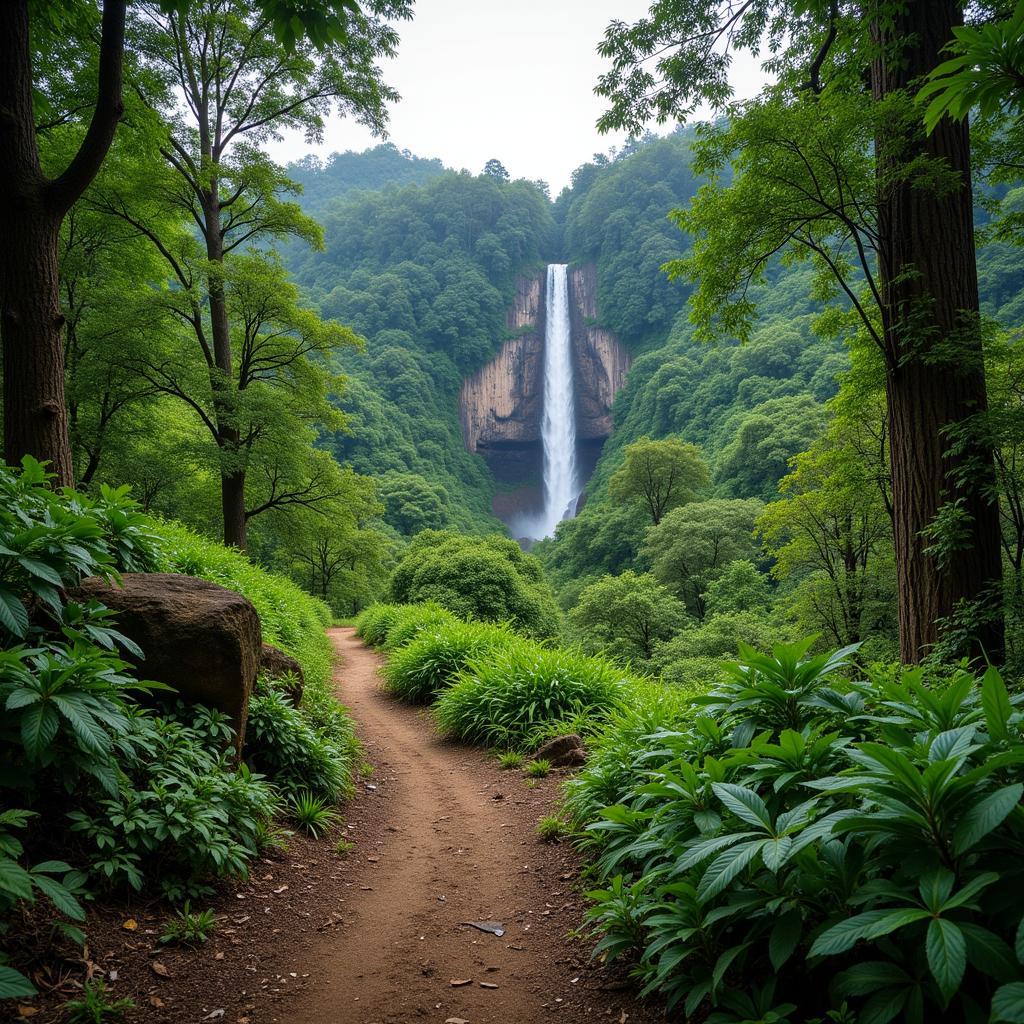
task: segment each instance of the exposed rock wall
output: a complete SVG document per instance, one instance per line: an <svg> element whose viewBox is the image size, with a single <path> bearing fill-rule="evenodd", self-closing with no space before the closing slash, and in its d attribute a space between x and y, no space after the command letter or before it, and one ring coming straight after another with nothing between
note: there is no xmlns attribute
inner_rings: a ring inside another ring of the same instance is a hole
<svg viewBox="0 0 1024 1024"><path fill-rule="evenodd" d="M509 331L517 332L517 336L505 342L495 358L463 382L460 397L460 414L465 442L469 451L479 451L494 445L532 443L539 442L543 400L544 309L546 272L542 270L535 275L519 279L513 304L507 315L506 325Z"/></svg>
<svg viewBox="0 0 1024 1024"><path fill-rule="evenodd" d="M596 269L593 262L570 268L569 284L576 393L577 436L581 439L604 439L611 435L612 427L611 411L614 397L622 386L631 362L630 355L611 331L598 325Z"/></svg>

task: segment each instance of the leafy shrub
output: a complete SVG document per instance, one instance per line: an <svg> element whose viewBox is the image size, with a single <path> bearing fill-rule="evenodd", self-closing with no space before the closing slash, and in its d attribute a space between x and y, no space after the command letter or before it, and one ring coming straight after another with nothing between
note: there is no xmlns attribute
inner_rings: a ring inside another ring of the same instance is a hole
<svg viewBox="0 0 1024 1024"><path fill-rule="evenodd" d="M433 627L425 628L405 646L393 652L383 670L387 690L410 703L426 703L435 700L439 692L449 685L469 661L489 655L515 639L514 635L507 627L488 624L453 621Z"/></svg>
<svg viewBox="0 0 1024 1024"><path fill-rule="evenodd" d="M222 713L199 706L186 707L179 702L173 714L158 716L136 709L131 715L131 728L122 741L118 760L123 773L116 793L87 800L81 809L69 813L73 830L87 845L91 876L110 885L141 889L147 881L156 882L164 895L173 900L208 892L206 882L212 877L246 877L248 861L259 852L259 837L279 805L273 789L262 777L252 773L244 763L235 768L231 729Z"/></svg>
<svg viewBox="0 0 1024 1024"><path fill-rule="evenodd" d="M487 746L529 749L536 745L545 728L578 714L596 724L622 703L626 684L624 674L607 662L568 651L547 649L521 639L470 663L454 684L442 693L435 706L436 719L443 730L455 738Z"/></svg>
<svg viewBox="0 0 1024 1024"><path fill-rule="evenodd" d="M246 760L289 799L305 791L332 802L351 791L351 778L356 745L350 731L346 731L338 740L322 727L318 728L309 712L295 707L284 693L262 680L249 703L245 750Z"/></svg>
<svg viewBox="0 0 1024 1024"><path fill-rule="evenodd" d="M522 552L518 544L504 537L472 537L449 531L425 530L416 536L406 549L392 576L390 594L393 601L405 603L435 601L461 618L492 622L508 622L518 631L537 639L547 639L559 635L560 612L537 559Z"/></svg>
<svg viewBox="0 0 1024 1024"><path fill-rule="evenodd" d="M399 609L389 629L383 645L384 649L390 652L394 652L412 641L425 630L459 622L452 613L432 602L403 606Z"/></svg>
<svg viewBox="0 0 1024 1024"><path fill-rule="evenodd" d="M637 948L645 992L661 991L689 1017L704 1003L727 1008L773 1002L781 1019L799 1007L800 1020L834 1011L832 1019L853 1019L836 1005L848 1000L861 1022L892 1022L1016 1020L1024 979L1024 893L1020 849L1024 823L1019 765L1024 759L1023 717L994 668L980 682L965 671L927 686L922 669L846 682L850 650L811 658L808 643L777 647L770 658L744 648L727 685L697 701L706 711L680 727L641 738L634 786L588 824L599 852L594 868L605 882L589 915L609 956ZM576 790L575 812L589 806ZM715 1020L734 1020L721 1010Z"/></svg>
<svg viewBox="0 0 1024 1024"><path fill-rule="evenodd" d="M566 823L562 818L557 815L548 815L541 818L538 822L536 828L536 832L539 837L546 842L556 842L567 834L568 828Z"/></svg>
<svg viewBox="0 0 1024 1024"><path fill-rule="evenodd" d="M174 917L169 920L158 940L163 944L201 945L211 937L216 927L216 916L212 908L197 913L191 910L190 901L186 900L182 909L176 912Z"/></svg>
<svg viewBox="0 0 1024 1024"><path fill-rule="evenodd" d="M39 863L32 867L25 867L19 862L25 850L14 830L24 828L35 813L22 809L0 810L0 922L7 918L19 902L34 903L38 894L45 896L60 914L74 921L83 921L85 914L76 896L81 895L83 876L62 861L52 860ZM0 953L0 1000L33 996L37 991L25 975L8 965L6 956ZM80 945L84 944L84 937L77 927L60 918L52 922L57 930ZM6 929L0 924L0 934Z"/></svg>
<svg viewBox="0 0 1024 1024"><path fill-rule="evenodd" d="M547 777L550 773L552 766L550 761L546 759L533 759L526 763L524 771L526 776L531 779L539 779Z"/></svg>
<svg viewBox="0 0 1024 1024"><path fill-rule="evenodd" d="M381 646L387 638L387 634L400 611L400 605L382 604L373 604L360 613L356 620L356 634L368 645L372 647Z"/></svg>

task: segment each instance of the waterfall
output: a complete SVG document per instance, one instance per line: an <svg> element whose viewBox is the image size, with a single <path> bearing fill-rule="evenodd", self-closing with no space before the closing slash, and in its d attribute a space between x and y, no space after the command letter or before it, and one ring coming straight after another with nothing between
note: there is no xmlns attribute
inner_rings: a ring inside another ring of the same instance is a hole
<svg viewBox="0 0 1024 1024"><path fill-rule="evenodd" d="M542 428L544 508L539 525L539 537L551 536L559 522L573 514L573 506L578 494L576 458L574 388L571 331L568 295L567 264L550 264L547 268L543 409Z"/></svg>

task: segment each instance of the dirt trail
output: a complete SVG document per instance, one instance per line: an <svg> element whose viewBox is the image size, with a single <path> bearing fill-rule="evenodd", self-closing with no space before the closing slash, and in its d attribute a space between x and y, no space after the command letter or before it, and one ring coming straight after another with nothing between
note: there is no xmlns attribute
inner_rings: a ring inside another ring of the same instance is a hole
<svg viewBox="0 0 1024 1024"><path fill-rule="evenodd" d="M588 962L586 946L567 936L580 922L580 901L572 886L572 852L539 843L531 833L537 814L547 811L554 780L540 793L527 789L519 773L500 773L476 751L441 742L424 712L403 706L380 691L379 657L362 646L350 628L330 631L343 662L336 674L338 697L351 708L374 771L366 796L378 799L383 827L374 848L357 847L356 857L367 860L366 885L349 891L340 909L346 920L308 951L309 982L279 1009L281 1021L339 1024L397 1024L420 1021L525 1024L554 1014L562 1021L601 1019L641 1024L658 1016L630 1005L624 987ZM462 924L469 921L500 920L507 931L501 938ZM469 980L469 984L453 988L451 980Z"/></svg>

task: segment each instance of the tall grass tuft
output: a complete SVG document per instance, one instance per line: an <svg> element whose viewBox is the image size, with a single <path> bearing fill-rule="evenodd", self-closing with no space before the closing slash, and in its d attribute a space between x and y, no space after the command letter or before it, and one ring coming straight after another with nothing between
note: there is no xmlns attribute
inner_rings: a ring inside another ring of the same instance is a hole
<svg viewBox="0 0 1024 1024"><path fill-rule="evenodd" d="M370 606L363 610L357 618L355 630L357 635L369 646L376 647L381 646L387 637L388 632L400 611L400 605L378 603Z"/></svg>
<svg viewBox="0 0 1024 1024"><path fill-rule="evenodd" d="M395 651L383 671L387 690L403 700L412 703L432 703L471 660L488 657L517 639L508 627L482 623L452 621L424 629L405 646Z"/></svg>
<svg viewBox="0 0 1024 1024"><path fill-rule="evenodd" d="M547 649L527 640L518 640L495 652L470 662L457 681L440 695L434 711L442 731L455 738L487 746L524 750L532 749L554 722L585 717L597 726L622 704L630 682L618 668L600 659L587 657L573 651Z"/></svg>
<svg viewBox="0 0 1024 1024"><path fill-rule="evenodd" d="M433 602L399 606L396 614L388 629L382 646L389 652L397 651L412 641L425 630L451 624L455 624L460 621L453 613Z"/></svg>

